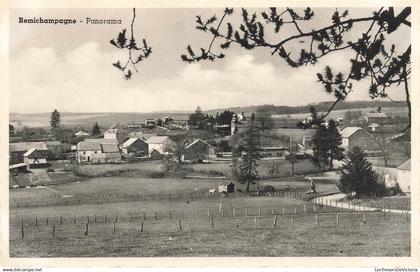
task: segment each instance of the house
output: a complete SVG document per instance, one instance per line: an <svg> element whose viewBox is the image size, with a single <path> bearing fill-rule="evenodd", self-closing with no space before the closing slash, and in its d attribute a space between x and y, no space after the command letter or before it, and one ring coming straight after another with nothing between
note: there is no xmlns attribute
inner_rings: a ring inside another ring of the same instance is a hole
<svg viewBox="0 0 420 272"><path fill-rule="evenodd" d="M163 154L159 153L158 151L154 149L150 154L151 155L149 155L151 159L159 160L163 158Z"/></svg>
<svg viewBox="0 0 420 272"><path fill-rule="evenodd" d="M365 114L359 118L359 120L361 123L365 123L369 124L374 123L381 125L388 123L391 118L386 113L374 111Z"/></svg>
<svg viewBox="0 0 420 272"><path fill-rule="evenodd" d="M125 155L133 154L137 157L149 156L149 147L148 143L144 140L139 138L130 138L121 145L121 149L124 156Z"/></svg>
<svg viewBox="0 0 420 272"><path fill-rule="evenodd" d="M80 163L86 162L97 163L105 163L110 162L117 163L121 162L121 155L116 139L87 139L84 141L82 141L77 144L76 160Z"/></svg>
<svg viewBox="0 0 420 272"><path fill-rule="evenodd" d="M49 165L46 158L47 157L46 153L41 150L42 151L38 151L36 148L32 148L23 154L24 162L27 166L29 169L34 168L39 168L48 167Z"/></svg>
<svg viewBox="0 0 420 272"><path fill-rule="evenodd" d="M53 159L59 159L64 157L65 153L67 153L71 151L71 144L65 143L60 142L62 141L45 141L46 146L47 144L48 152L48 158Z"/></svg>
<svg viewBox="0 0 420 272"><path fill-rule="evenodd" d="M386 187L395 187L397 183L403 192L410 192L411 190L410 185L411 187L411 160L407 160L407 161L400 165L399 167L395 168L388 167L374 166L372 168L377 174L383 178L385 183Z"/></svg>
<svg viewBox="0 0 420 272"><path fill-rule="evenodd" d="M218 190L219 193L234 193L235 191L235 187L234 183L226 181L222 181L224 182L219 183Z"/></svg>
<svg viewBox="0 0 420 272"><path fill-rule="evenodd" d="M116 128L111 128L104 132L104 139L116 139L119 145L120 144L121 144L128 139L127 134L120 129Z"/></svg>
<svg viewBox="0 0 420 272"><path fill-rule="evenodd" d="M110 163L121 163L121 153L117 143L101 143L102 153L103 154L105 155L105 162Z"/></svg>
<svg viewBox="0 0 420 272"><path fill-rule="evenodd" d="M9 123L9 137L15 136L14 135L14 131L15 133L14 129L15 130L13 125Z"/></svg>
<svg viewBox="0 0 420 272"><path fill-rule="evenodd" d="M132 123L128 125L127 128L127 129L132 130L132 129L136 129L140 128L140 125L135 123Z"/></svg>
<svg viewBox="0 0 420 272"><path fill-rule="evenodd" d="M156 127L157 123L156 120L152 119L146 119L144 123L144 126L148 128L152 128Z"/></svg>
<svg viewBox="0 0 420 272"><path fill-rule="evenodd" d="M149 154L154 150L158 151L161 154L167 154L172 152L175 148L175 143L167 136L152 136L146 141L149 146Z"/></svg>
<svg viewBox="0 0 420 272"><path fill-rule="evenodd" d="M377 150L377 144L373 136L368 132L364 129L360 127L346 127L340 131L342 138L342 143L341 147L346 151L350 151L356 146L360 146L363 150L368 151L373 151Z"/></svg>
<svg viewBox="0 0 420 272"><path fill-rule="evenodd" d="M43 142L19 142L17 143L9 143L9 164L23 163L24 162L24 158L23 156L26 152L32 148L36 149L38 152L42 152L44 156L48 156L48 149L45 143Z"/></svg>
<svg viewBox="0 0 420 272"><path fill-rule="evenodd" d="M16 163L18 164L13 164L9 166L9 172L16 175L20 173L24 173L28 171L27 170L28 165L24 163Z"/></svg>
<svg viewBox="0 0 420 272"><path fill-rule="evenodd" d="M410 192L411 190L410 185L411 187L411 159L409 159L398 167L397 170L398 170L397 175L397 181L400 187L403 192Z"/></svg>
<svg viewBox="0 0 420 272"><path fill-rule="evenodd" d="M182 156L182 160L193 160L199 158L207 158L212 155L215 155L215 148L211 145L204 141L200 139L197 139L190 144L188 144L184 149L184 151Z"/></svg>
<svg viewBox="0 0 420 272"><path fill-rule="evenodd" d="M86 132L82 131L79 131L74 134L76 137L81 137L90 136L90 134Z"/></svg>
<svg viewBox="0 0 420 272"><path fill-rule="evenodd" d="M104 163L105 161L105 156L102 152L102 147L100 142L94 141L82 141L77 144L76 160L80 163L87 162L100 163Z"/></svg>

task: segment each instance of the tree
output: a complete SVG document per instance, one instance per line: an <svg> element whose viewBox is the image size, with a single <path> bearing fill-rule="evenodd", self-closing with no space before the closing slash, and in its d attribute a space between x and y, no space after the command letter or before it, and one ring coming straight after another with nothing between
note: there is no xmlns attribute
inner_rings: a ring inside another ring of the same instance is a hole
<svg viewBox="0 0 420 272"><path fill-rule="evenodd" d="M397 14L393 7L386 8L380 7L368 17L351 17L348 10L333 12L330 24L313 29L310 22L315 16L315 12L309 7L300 12L288 7L281 11L274 7L266 11L252 14L243 7L241 11L241 22L237 28L230 22L226 22L234 13L233 8L226 8L220 18L215 15L207 19L196 16L197 29L210 34L212 37L209 46L196 52L188 45L186 54L181 55L182 60L189 63L205 60L212 61L226 57L224 51L229 48L232 44L236 44L247 50L262 48L269 50L272 56L277 56L281 58L290 66L295 68L316 63L325 56L338 51L351 51L352 55L349 60L350 66L347 73L340 72L335 73L330 66L326 66L323 73L317 73L318 82L323 85L325 92L334 96L335 101L324 114L320 115L319 119L325 119L338 103L344 101L352 91L353 83L366 79L369 83L368 93L372 99L379 98L389 98L388 89L403 84L410 122L405 129L411 127L411 111L410 92L408 82L411 72L411 43L397 48L394 43L390 45L385 42L392 33L403 28L412 28L409 19L411 12L411 7L402 8ZM284 36L282 30L289 25L294 29L295 33ZM361 30L366 22L369 26L365 30ZM220 47L220 52L216 52L215 46Z"/></svg>
<svg viewBox="0 0 420 272"><path fill-rule="evenodd" d="M234 114L234 112L228 110L224 110L220 115L218 113L216 116L216 123L219 125L230 125Z"/></svg>
<svg viewBox="0 0 420 272"><path fill-rule="evenodd" d="M163 126L164 124L163 120L161 119L157 119L156 124L158 126Z"/></svg>
<svg viewBox="0 0 420 272"><path fill-rule="evenodd" d="M362 116L362 112L360 111L354 111L348 110L350 111L346 111L344 115L343 122L346 126L350 126L352 120L357 120Z"/></svg>
<svg viewBox="0 0 420 272"><path fill-rule="evenodd" d="M291 166L291 173L293 177L295 173L295 163L296 163L298 159L297 158L297 154L298 148L297 144L295 144L290 146L289 153L286 157L286 160L290 162Z"/></svg>
<svg viewBox="0 0 420 272"><path fill-rule="evenodd" d="M366 160L366 155L360 147L356 146L348 155L348 159L346 159L343 168L341 172L341 176L339 186L340 191L350 196L354 196L358 198L370 196L373 194L378 195L382 195L384 185L378 182L378 175L372 170L372 166L370 162Z"/></svg>
<svg viewBox="0 0 420 272"><path fill-rule="evenodd" d="M246 184L246 191L249 192L250 184L257 184L257 180L259 179L259 176L257 168L258 166L257 162L259 161L261 157L259 152L260 148L260 137L259 130L256 124L255 115L256 114L252 114L250 121L247 123L246 128L242 142L242 146L243 150L242 155L242 161L239 161L239 153L236 148L233 152L232 171L238 182L242 184Z"/></svg>
<svg viewBox="0 0 420 272"><path fill-rule="evenodd" d="M101 131L100 132L100 128L97 122L95 122L95 124L93 126L92 131L92 135L99 135Z"/></svg>
<svg viewBox="0 0 420 272"><path fill-rule="evenodd" d="M274 121L272 117L271 118L271 113L269 109L267 107L263 106L259 106L256 110L256 119L259 123L262 131L273 128L274 124Z"/></svg>
<svg viewBox="0 0 420 272"><path fill-rule="evenodd" d="M203 129L205 125L204 123L205 117L202 111L200 106L197 106L197 107L194 113L189 115L189 124L195 126L200 129Z"/></svg>
<svg viewBox="0 0 420 272"><path fill-rule="evenodd" d="M389 161L391 157L391 142L384 132L377 132L376 134L375 132L374 138L380 150L380 152L384 162L384 166L387 167L389 166Z"/></svg>
<svg viewBox="0 0 420 272"><path fill-rule="evenodd" d="M60 128L61 123L61 119L60 114L55 108L54 110L51 114L50 123L50 125L54 133L58 128Z"/></svg>
<svg viewBox="0 0 420 272"><path fill-rule="evenodd" d="M322 168L325 172L327 165L331 170L333 167L333 160L342 160L344 157L344 149L340 147L342 143L342 137L338 129L334 120L329 120L328 125L322 124L319 125L312 140L313 144L313 150L314 154L312 160L313 163L321 169Z"/></svg>
<svg viewBox="0 0 420 272"><path fill-rule="evenodd" d="M125 79L130 79L132 74L131 66L137 73L138 71L136 65L140 62L147 58L152 52L152 48L148 46L148 45L145 39L142 40L142 46L139 46L134 36L134 24L136 17L136 12L134 7L133 9L133 16L130 27L130 35L129 40L126 36L126 29L124 29L119 33L117 38L110 40L110 44L111 44L117 48L124 50L124 49L128 50L128 58L125 64L120 62L119 60L115 63L113 63L113 66L120 70L123 74Z"/></svg>

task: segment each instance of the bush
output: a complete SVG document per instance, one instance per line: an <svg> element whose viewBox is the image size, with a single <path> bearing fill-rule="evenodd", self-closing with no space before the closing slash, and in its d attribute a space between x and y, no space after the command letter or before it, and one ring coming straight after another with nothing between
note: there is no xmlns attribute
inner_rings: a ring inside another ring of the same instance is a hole
<svg viewBox="0 0 420 272"><path fill-rule="evenodd" d="M269 185L266 185L265 187L264 185L263 192L276 192L276 190L273 186Z"/></svg>
<svg viewBox="0 0 420 272"><path fill-rule="evenodd" d="M149 172L147 173L147 177L152 178L162 178L166 175L165 174L164 172L154 171Z"/></svg>

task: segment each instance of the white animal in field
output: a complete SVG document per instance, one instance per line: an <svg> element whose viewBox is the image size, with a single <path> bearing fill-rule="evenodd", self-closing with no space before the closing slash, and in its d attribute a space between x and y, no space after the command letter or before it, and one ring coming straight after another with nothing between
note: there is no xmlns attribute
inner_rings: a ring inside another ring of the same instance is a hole
<svg viewBox="0 0 420 272"><path fill-rule="evenodd" d="M210 195L214 195L216 191L216 189L210 189L209 192Z"/></svg>

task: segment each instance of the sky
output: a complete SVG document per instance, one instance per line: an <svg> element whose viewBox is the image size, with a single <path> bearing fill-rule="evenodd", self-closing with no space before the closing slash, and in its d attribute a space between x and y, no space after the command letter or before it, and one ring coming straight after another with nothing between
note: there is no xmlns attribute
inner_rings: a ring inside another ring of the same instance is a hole
<svg viewBox="0 0 420 272"><path fill-rule="evenodd" d="M211 36L195 29L195 15L201 15L205 18L222 13L222 9L151 8L136 10L135 35L138 40L146 38L153 51L149 58L138 65L139 72L134 74L130 80L125 80L121 72L111 65L115 62L126 59L126 54L109 43L123 28L129 28L132 16L132 9L14 9L10 13L10 113L43 113L57 109L61 112L141 112L164 111L192 111L199 105L204 110L241 106L268 104L293 106L332 100L332 96L325 94L321 84L317 82L316 73L322 71L326 64L345 73L349 68L350 50L327 55L316 64L298 68L290 68L279 56L272 56L270 51L263 49L249 51L235 46L226 51L226 58L213 62L204 62L189 64L181 61L180 55L185 53L188 43L195 49L208 46ZM75 18L79 22L74 25L18 24L19 17L29 18L38 17L48 18ZM315 17L311 23L303 26L304 32L319 25L330 24L333 9L315 9ZM410 29L402 29L391 36L389 41L404 49L410 43ZM348 100L368 100L368 81L357 83ZM122 25L96 25L83 23L87 17L95 19L122 19ZM274 41L295 33L292 27L286 26L278 36L267 30L267 38ZM371 9L350 9L350 17L368 16L372 13ZM402 87L391 90L391 97L396 100L405 98ZM239 9L235 9L235 14L229 19L233 24L238 23ZM353 33L359 32L369 26L361 24L355 27ZM256 9L257 14L266 9Z"/></svg>

